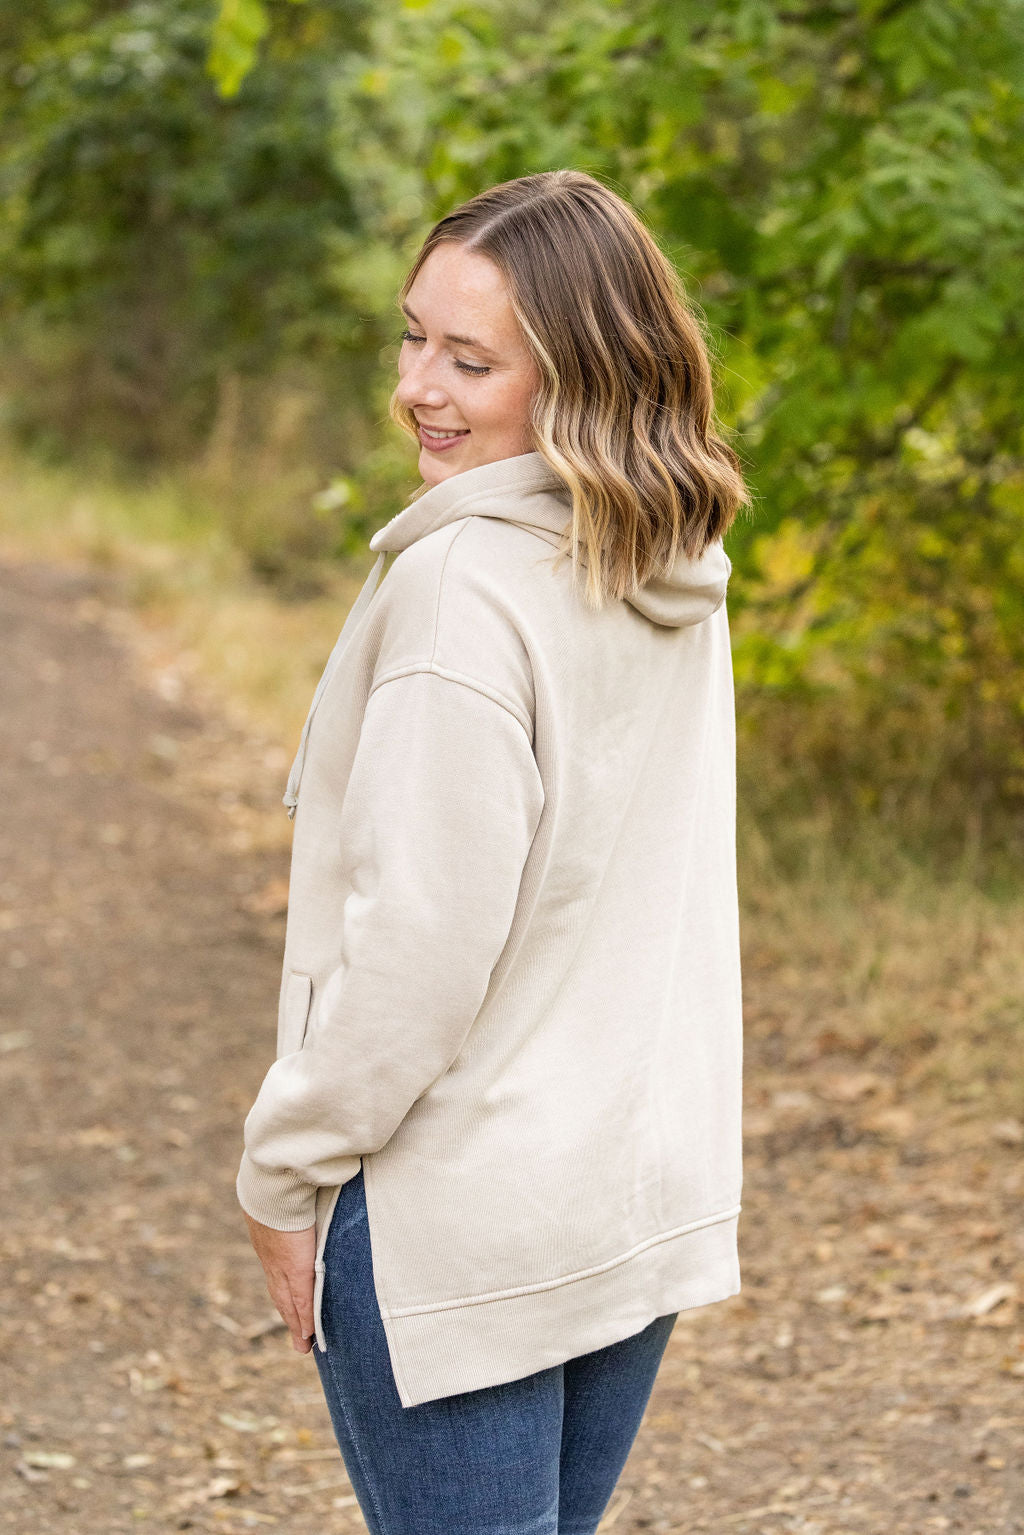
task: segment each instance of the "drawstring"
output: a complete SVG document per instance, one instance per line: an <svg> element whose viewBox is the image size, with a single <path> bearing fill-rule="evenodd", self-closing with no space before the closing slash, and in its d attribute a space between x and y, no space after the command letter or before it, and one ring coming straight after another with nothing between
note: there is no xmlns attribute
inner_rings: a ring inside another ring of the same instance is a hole
<svg viewBox="0 0 1024 1535"><path fill-rule="evenodd" d="M341 657L346 638L357 625L376 590L388 551L381 551L376 561L347 617L316 688L301 735L298 750L290 771L283 802L288 808L289 819L294 818L306 751L307 740L312 719L327 684Z"/></svg>

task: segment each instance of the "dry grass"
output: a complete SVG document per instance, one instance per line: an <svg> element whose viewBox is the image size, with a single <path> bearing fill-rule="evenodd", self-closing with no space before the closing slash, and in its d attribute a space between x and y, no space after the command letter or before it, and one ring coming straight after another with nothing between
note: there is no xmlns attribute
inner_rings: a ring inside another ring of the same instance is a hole
<svg viewBox="0 0 1024 1535"><path fill-rule="evenodd" d="M1024 902L1019 898L998 900L961 877L944 884L907 861L900 879L884 890L861 870L842 862L795 880L774 878L769 861L753 855L741 839L740 863L744 917L746 991L760 1028L814 1041L811 1056L827 1053L895 1069L916 1092L950 1103L983 1102L990 1117L1019 1115L1024 1104L1024 1070L1018 1044L1024 1019Z"/></svg>
<svg viewBox="0 0 1024 1535"><path fill-rule="evenodd" d="M185 482L169 476L149 486L136 488L108 482L81 484L73 473L0 458L0 558L45 560L106 573L117 596L134 611L154 651L173 653L177 669L231 715L286 743L297 739L315 682L365 574L325 560L316 568L315 595L287 601L253 576L243 552L223 535L214 505L198 496Z"/></svg>

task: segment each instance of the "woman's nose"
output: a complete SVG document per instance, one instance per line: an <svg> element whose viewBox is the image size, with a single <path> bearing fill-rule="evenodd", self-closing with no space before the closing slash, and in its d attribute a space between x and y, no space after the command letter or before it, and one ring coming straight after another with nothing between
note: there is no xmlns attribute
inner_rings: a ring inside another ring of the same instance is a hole
<svg viewBox="0 0 1024 1535"><path fill-rule="evenodd" d="M420 355L413 357L402 372L397 391L399 400L408 407L413 408L420 403L436 409L447 402L447 394L437 376L437 362Z"/></svg>

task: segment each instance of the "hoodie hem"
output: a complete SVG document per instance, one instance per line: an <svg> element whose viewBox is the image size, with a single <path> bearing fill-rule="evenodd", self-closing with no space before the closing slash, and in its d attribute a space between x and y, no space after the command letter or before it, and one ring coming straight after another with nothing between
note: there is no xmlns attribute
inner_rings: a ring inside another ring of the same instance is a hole
<svg viewBox="0 0 1024 1535"><path fill-rule="evenodd" d="M633 1336L657 1317L718 1302L739 1293L738 1213L642 1246L626 1258L547 1287L504 1294L496 1300L475 1300L438 1309L382 1314L395 1383L403 1407L509 1382Z"/></svg>
<svg viewBox="0 0 1024 1535"><path fill-rule="evenodd" d="M649 1248L706 1227L737 1218L741 1208L738 1204L732 1208L653 1236L600 1265L529 1285L518 1286L503 1290L460 1297L445 1301L382 1309L382 1316L388 1319L423 1314L510 1299L584 1281L630 1261Z"/></svg>

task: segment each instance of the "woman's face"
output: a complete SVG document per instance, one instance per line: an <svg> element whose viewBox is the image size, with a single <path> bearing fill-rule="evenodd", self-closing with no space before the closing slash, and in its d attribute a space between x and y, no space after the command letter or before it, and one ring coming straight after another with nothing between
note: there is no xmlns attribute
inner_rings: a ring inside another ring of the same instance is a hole
<svg viewBox="0 0 1024 1535"><path fill-rule="evenodd" d="M431 486L473 467L531 452L534 445L529 419L530 400L538 381L536 366L525 345L499 269L490 259L449 240L435 247L419 271L402 307L408 323L399 358L398 399L413 413L419 426L420 453L417 470ZM433 436L431 430L458 436Z"/></svg>

